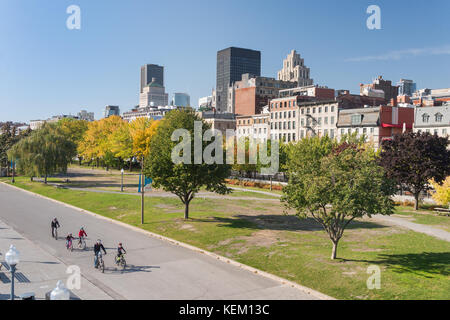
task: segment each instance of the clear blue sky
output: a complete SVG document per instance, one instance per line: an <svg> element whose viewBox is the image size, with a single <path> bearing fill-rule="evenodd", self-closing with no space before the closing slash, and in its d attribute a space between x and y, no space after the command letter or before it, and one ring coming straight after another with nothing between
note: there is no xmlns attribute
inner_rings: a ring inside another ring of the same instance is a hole
<svg viewBox="0 0 450 320"><path fill-rule="evenodd" d="M213 0L171 1L135 0L131 1L115 0L0 0L0 120L26 121L45 118L58 114L76 114L82 107L94 112L97 119L106 104L119 105L124 112L138 103L140 65L153 63L165 66L165 83L167 93L186 92L191 95L191 103L196 105L199 97L209 95L215 85L216 51L231 46L235 46L260 50L262 54L262 76L275 77L290 49L296 49L304 58L316 83L338 89L348 89L357 93L359 82L367 83L379 74L396 82L401 78L414 79L420 87L441 88L450 87L450 0L415 1L411 0L380 1L372 0L319 1L287 0L237 0L217 1ZM368 30L366 26L367 8L371 3L381 7L382 30ZM81 30L68 30L66 9L71 3L81 7Z"/></svg>

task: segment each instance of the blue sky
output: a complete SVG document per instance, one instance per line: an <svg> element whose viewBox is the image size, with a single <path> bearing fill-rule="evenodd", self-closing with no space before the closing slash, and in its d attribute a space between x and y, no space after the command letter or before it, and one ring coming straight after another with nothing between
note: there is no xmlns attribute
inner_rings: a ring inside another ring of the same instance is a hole
<svg viewBox="0 0 450 320"><path fill-rule="evenodd" d="M290 49L296 49L305 59L315 83L338 89L348 89L357 93L359 83L368 83L379 74L396 82L401 78L414 79L419 87L437 88L450 87L450 19L450 0L409 1L343 0L314 1L292 0L230 0L224 1L204 0L178 1L128 0L0 0L0 120L26 121L45 118L58 114L75 114L82 108L95 112L98 119L106 104L119 105L124 112L138 103L140 65L153 63L165 66L165 83L167 93L186 92L191 95L191 103L196 104L199 97L209 95L215 85L216 51L231 46L235 46L260 50L262 54L262 76L275 77ZM66 8L73 4L81 7L81 30L66 29ZM380 6L382 30L370 30L366 28L367 7L373 4Z"/></svg>

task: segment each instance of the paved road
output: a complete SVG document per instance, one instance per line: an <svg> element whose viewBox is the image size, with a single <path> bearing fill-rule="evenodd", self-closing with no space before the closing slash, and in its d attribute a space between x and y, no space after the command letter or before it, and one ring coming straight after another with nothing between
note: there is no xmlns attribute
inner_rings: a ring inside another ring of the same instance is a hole
<svg viewBox="0 0 450 320"><path fill-rule="evenodd" d="M9 226L48 253L66 265L78 265L81 269L83 277L113 299L315 299L316 297L300 290L232 265L220 261L213 258L144 234L116 224L78 211L46 199L40 198L0 183L0 219ZM75 233L79 227L84 226L88 234L89 251L81 251L75 250L71 253L65 249L64 240L53 240L50 235L50 222L53 217L58 217L61 224L60 234ZM93 254L91 250L93 241L100 237L108 250L105 260L107 269L104 274L93 268ZM130 267L123 273L113 267L113 257L115 253L115 247L118 241L122 241L128 252L127 261ZM74 290L74 293L83 298L82 294Z"/></svg>

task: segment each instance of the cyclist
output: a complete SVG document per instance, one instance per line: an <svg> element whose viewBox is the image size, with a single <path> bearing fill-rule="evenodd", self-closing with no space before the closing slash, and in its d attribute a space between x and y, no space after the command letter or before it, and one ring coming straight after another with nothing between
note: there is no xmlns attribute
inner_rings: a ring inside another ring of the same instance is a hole
<svg viewBox="0 0 450 320"><path fill-rule="evenodd" d="M72 235L72 233L69 233L66 238L66 246L68 250L72 245L72 242L74 238Z"/></svg>
<svg viewBox="0 0 450 320"><path fill-rule="evenodd" d="M94 262L94 267L97 268L98 266L98 253L102 250L103 250L105 255L107 254L105 249L99 238L94 246L94 255L95 253Z"/></svg>
<svg viewBox="0 0 450 320"><path fill-rule="evenodd" d="M52 237L55 237L55 233L56 229L60 227L60 225L56 217L51 221L51 223Z"/></svg>
<svg viewBox="0 0 450 320"><path fill-rule="evenodd" d="M126 254L126 250L123 248L122 243L119 243L118 245L118 249L117 249L118 251L116 259L117 262L119 262L121 258L124 253Z"/></svg>
<svg viewBox="0 0 450 320"><path fill-rule="evenodd" d="M78 236L79 234L79 240L78 244L81 244L83 239L83 237L87 237L87 233L85 231L83 227L81 227Z"/></svg>

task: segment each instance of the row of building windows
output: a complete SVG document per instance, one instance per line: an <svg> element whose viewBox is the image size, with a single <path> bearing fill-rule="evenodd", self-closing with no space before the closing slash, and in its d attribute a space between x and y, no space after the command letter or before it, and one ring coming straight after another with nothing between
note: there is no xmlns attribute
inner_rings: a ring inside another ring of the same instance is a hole
<svg viewBox="0 0 450 320"><path fill-rule="evenodd" d="M282 130L280 129L287 130L285 129L290 130L291 128L291 121L287 121L289 122L273 122L272 121L271 126L272 131L273 129L278 130L276 129ZM292 129L295 129L295 121L292 121Z"/></svg>
<svg viewBox="0 0 450 320"><path fill-rule="evenodd" d="M310 126L312 124L322 125L322 118L320 117L318 118L306 118L306 126ZM325 117L323 119L323 124L326 125L330 124L333 125L335 124L335 118L334 116L330 117L331 118ZM301 126L305 126L305 118L301 118ZM329 120L331 121L328 121Z"/></svg>
<svg viewBox="0 0 450 320"><path fill-rule="evenodd" d="M290 107L298 105L297 104L296 100L289 100L291 101L278 102L280 103L276 102L271 104L271 109L284 108Z"/></svg>
<svg viewBox="0 0 450 320"><path fill-rule="evenodd" d="M274 140L286 141L288 142L297 140L296 139L296 134L294 133L281 133L277 134L271 134L271 139Z"/></svg>
<svg viewBox="0 0 450 320"><path fill-rule="evenodd" d="M443 115L439 113L436 113L435 116L435 122L442 122L443 118ZM425 113L425 114L422 115L422 119L424 123L428 123L430 119L430 115L429 115Z"/></svg>
<svg viewBox="0 0 450 320"><path fill-rule="evenodd" d="M306 109L306 114L310 114L312 110L312 113L315 114L317 110L317 113L322 113L323 110L325 112L323 113L328 113L330 109L330 112L334 112L335 110L335 106L331 106L330 108L327 106L323 107L315 107L309 108L311 107L306 108L302 108L301 110L301 114L304 114Z"/></svg>
<svg viewBox="0 0 450 320"><path fill-rule="evenodd" d="M291 115L294 119L296 115L296 113L295 111L292 111L292 114L291 111L286 111L282 112L277 112L271 113L271 119L276 119L291 118Z"/></svg>
<svg viewBox="0 0 450 320"><path fill-rule="evenodd" d="M312 130L300 130L300 138L302 139L306 137L307 135L310 136L316 136L314 135L322 136L322 129L321 131L320 129L316 131ZM324 129L323 131L323 135L325 136L329 136L332 138L334 138L335 133L334 129Z"/></svg>
<svg viewBox="0 0 450 320"><path fill-rule="evenodd" d="M349 129L341 129L340 133L342 134L340 135L344 135L346 132L346 130L348 134L351 134L352 130L353 129L347 128ZM362 131L363 134L367 134L368 132L367 128L363 128ZM372 127L373 128L369 128L370 134L373 134L374 132L374 128ZM356 128L354 132L356 132L358 135L360 132L359 128Z"/></svg>

